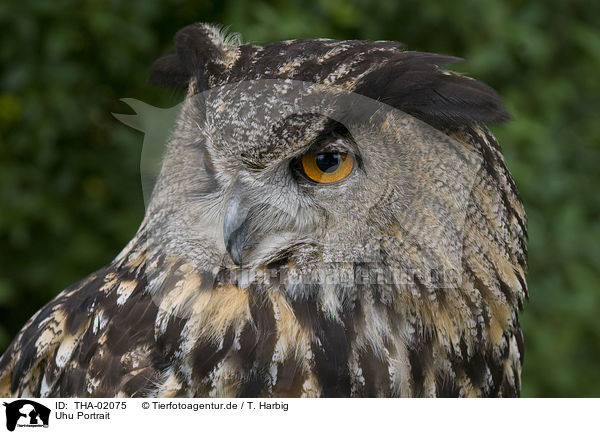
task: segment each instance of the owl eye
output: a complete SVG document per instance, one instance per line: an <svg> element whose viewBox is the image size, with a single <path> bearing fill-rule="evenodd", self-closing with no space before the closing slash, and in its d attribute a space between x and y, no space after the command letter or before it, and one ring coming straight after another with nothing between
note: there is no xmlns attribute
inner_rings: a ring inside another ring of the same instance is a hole
<svg viewBox="0 0 600 434"><path fill-rule="evenodd" d="M351 172L354 166L354 158L351 154L339 152L323 152L304 155L301 159L301 169L308 178L319 183L331 183L339 181L347 177Z"/></svg>

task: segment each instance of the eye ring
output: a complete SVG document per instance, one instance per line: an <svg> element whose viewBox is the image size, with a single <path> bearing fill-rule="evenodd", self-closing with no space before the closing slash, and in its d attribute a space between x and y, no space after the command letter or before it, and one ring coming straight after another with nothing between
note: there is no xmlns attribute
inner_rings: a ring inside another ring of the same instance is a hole
<svg viewBox="0 0 600 434"><path fill-rule="evenodd" d="M309 179L315 182L325 184L337 182L346 178L353 170L355 160L352 154L341 152L321 152L306 154L301 157L299 166L305 176Z"/></svg>

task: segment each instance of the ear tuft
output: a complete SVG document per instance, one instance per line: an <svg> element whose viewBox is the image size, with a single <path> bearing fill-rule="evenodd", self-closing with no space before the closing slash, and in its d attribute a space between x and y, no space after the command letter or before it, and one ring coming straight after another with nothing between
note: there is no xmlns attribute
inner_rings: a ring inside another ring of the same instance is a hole
<svg viewBox="0 0 600 434"><path fill-rule="evenodd" d="M149 84L159 86L182 88L185 88L190 78L190 74L186 70L184 66L180 61L176 52L170 52L156 60L151 67L151 74L149 80Z"/></svg>
<svg viewBox="0 0 600 434"><path fill-rule="evenodd" d="M157 59L151 67L152 73L149 80L150 84L182 88L189 86L192 79L196 91L206 90L215 84L228 66L235 60L240 42L240 38L238 34L227 35L226 31L222 27L201 23L196 23L180 29L174 37L175 50Z"/></svg>
<svg viewBox="0 0 600 434"><path fill-rule="evenodd" d="M438 54L406 51L402 53L379 68L364 76L355 88L356 92L388 104L416 117L439 129L451 128L452 126L502 122L510 118L502 106L500 97L492 88L478 81L453 72L443 70L439 66L459 62L463 59Z"/></svg>

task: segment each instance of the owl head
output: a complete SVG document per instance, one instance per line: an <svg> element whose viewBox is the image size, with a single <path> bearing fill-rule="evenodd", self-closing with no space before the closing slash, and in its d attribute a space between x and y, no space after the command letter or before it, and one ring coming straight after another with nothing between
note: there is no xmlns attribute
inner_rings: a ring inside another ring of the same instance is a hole
<svg viewBox="0 0 600 434"><path fill-rule="evenodd" d="M428 53L407 51L397 42L318 39L291 40L260 46L240 43L240 38L207 24L194 24L177 32L174 51L156 60L150 82L183 88L188 92L165 150L161 168L141 230L159 242L166 256L187 258L218 280L219 270L246 269L267 274L247 280L272 285L274 273L280 286L295 297L311 297L330 280L338 293L351 293L362 279L385 290L403 284L433 294L441 288L460 286L464 273L465 240L475 229L518 262L523 234L510 215L519 200L496 143L484 124L508 118L495 91L478 81L441 69L441 65L456 62L457 58Z"/></svg>

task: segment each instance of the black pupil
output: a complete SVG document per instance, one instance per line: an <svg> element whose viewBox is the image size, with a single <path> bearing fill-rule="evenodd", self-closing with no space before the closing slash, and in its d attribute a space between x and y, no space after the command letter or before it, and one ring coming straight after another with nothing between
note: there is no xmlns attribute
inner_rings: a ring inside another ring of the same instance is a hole
<svg viewBox="0 0 600 434"><path fill-rule="evenodd" d="M335 172L338 168L341 162L341 155L338 153L321 153L316 156L316 164L318 168L322 171L326 173L330 173Z"/></svg>

